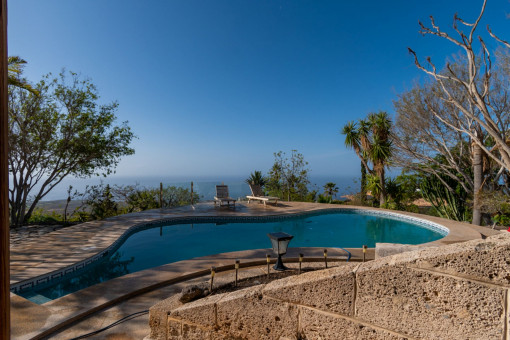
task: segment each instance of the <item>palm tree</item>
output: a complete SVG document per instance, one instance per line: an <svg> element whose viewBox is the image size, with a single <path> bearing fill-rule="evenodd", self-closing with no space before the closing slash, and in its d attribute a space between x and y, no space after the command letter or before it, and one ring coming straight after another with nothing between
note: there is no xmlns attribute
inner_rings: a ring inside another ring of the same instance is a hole
<svg viewBox="0 0 510 340"><path fill-rule="evenodd" d="M374 170L380 182L380 204L384 205L386 201L385 176L385 169L387 166L392 154L392 145L390 137L391 135L391 121L386 112L380 112L376 114L374 113L369 114L368 120L372 131L371 149L370 152L369 157L374 166Z"/></svg>
<svg viewBox="0 0 510 340"><path fill-rule="evenodd" d="M332 182L329 182L325 184L323 188L324 188L324 195L325 195L329 196L330 200L330 204L333 197L337 192L338 194L339 189L336 185L336 184Z"/></svg>
<svg viewBox="0 0 510 340"><path fill-rule="evenodd" d="M267 183L267 179L263 176L261 171L259 171L255 170L254 172L250 174L250 178L249 176L245 181L247 184L252 185L259 185L262 187Z"/></svg>
<svg viewBox="0 0 510 340"><path fill-rule="evenodd" d="M359 125L358 132L361 145L362 149L364 150L364 154L363 154L365 161L369 158L368 156L370 152L371 147L370 134L371 130L371 126L370 122L366 120L360 119L359 121Z"/></svg>
<svg viewBox="0 0 510 340"><path fill-rule="evenodd" d="M361 168L361 201L364 202L366 201L367 185L367 175L373 174L373 172L368 166L363 164L368 164L371 147L369 135L370 133L370 124L365 120L361 119L359 122L359 126L358 133L359 131L360 140L363 151L362 156L363 156Z"/></svg>
<svg viewBox="0 0 510 340"><path fill-rule="evenodd" d="M343 128L342 132L345 136L345 146L354 150L357 155L361 161L361 195L363 202L366 196L366 179L367 171L372 174L372 170L368 166L367 158L368 136L369 131L367 121L360 120L359 123L360 125L358 129L356 122L348 122Z"/></svg>
<svg viewBox="0 0 510 340"><path fill-rule="evenodd" d="M342 132L345 136L345 145L354 150L360 159L362 164L361 195L362 193L362 200L365 196L367 185L367 171L370 176L376 176L379 181L379 200L381 205L384 205L386 201L385 178L385 169L388 165L392 153L391 134L391 121L386 112L380 112L378 113L369 113L367 120L359 120L359 128L354 122L350 122L344 126ZM369 168L369 163L373 164L373 169Z"/></svg>
<svg viewBox="0 0 510 340"><path fill-rule="evenodd" d="M21 78L21 73L22 75L23 68L27 62L23 59L18 56L9 56L8 59L8 84L19 88L24 89L36 95L38 94L38 91L33 88L25 79Z"/></svg>

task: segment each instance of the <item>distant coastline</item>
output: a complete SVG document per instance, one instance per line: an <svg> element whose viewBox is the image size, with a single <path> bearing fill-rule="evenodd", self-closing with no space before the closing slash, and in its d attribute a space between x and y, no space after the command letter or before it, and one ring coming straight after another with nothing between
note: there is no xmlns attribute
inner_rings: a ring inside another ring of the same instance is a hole
<svg viewBox="0 0 510 340"><path fill-rule="evenodd" d="M95 177L87 179L67 178L54 188L49 194L44 197L43 201L50 201L65 200L67 197L67 190L70 184L73 186L73 190L84 191L87 185L96 185L103 181L103 183L113 185L133 185L137 184L142 187L159 187L160 182L165 186L174 186L186 188L190 188L192 180L194 184L194 191L200 195L202 200L212 200L215 194L215 185L224 183L229 186L230 195L235 198L243 197L251 193L248 186L241 176L232 176L200 178L168 177L142 177L138 176L126 177L119 177L113 176L108 178ZM352 176L310 176L311 183L308 188L322 193L324 184L328 182L335 182L339 190L335 198L340 198L340 196L357 192L359 185L359 179Z"/></svg>

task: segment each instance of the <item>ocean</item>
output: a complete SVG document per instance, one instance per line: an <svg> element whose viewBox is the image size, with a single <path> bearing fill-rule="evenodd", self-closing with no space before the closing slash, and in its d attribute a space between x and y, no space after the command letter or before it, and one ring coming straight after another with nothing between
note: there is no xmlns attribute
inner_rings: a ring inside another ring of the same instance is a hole
<svg viewBox="0 0 510 340"><path fill-rule="evenodd" d="M101 182L112 185L137 185L147 188L159 188L160 182L165 186L173 186L186 188L190 188L192 180L194 185L194 192L198 192L201 201L207 201L212 200L215 195L215 186L219 184L225 184L229 186L229 192L231 197L236 198L241 198L251 194L249 187L244 181L243 177L207 178L197 178L169 177L165 178L151 177L122 177L113 176L106 178L93 177L88 179L66 178L43 198L43 201L47 201L62 200L67 198L67 189L71 184L75 190L83 193L87 185L96 185ZM335 198L340 199L341 195L352 194L359 191L359 179L355 177L339 176L310 176L309 190L318 190L319 194L323 192L323 186L328 182L335 182L339 190Z"/></svg>

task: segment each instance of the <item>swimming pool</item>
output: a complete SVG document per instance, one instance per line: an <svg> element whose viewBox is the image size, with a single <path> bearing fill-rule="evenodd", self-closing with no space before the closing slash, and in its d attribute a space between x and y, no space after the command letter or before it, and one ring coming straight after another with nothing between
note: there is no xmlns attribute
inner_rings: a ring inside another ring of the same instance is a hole
<svg viewBox="0 0 510 340"><path fill-rule="evenodd" d="M91 264L62 277L39 284L29 289L21 290L18 294L37 303L43 303L107 280L134 272L182 260L226 252L271 247L266 233L283 231L294 236L289 247L331 247L358 248L365 244L373 248L377 242L416 244L434 241L443 237L448 233L447 229L429 222L415 220L395 214L360 210L343 209L333 211L303 214L299 216L212 218L189 218L157 225L143 226L135 228L116 242L105 256Z"/></svg>

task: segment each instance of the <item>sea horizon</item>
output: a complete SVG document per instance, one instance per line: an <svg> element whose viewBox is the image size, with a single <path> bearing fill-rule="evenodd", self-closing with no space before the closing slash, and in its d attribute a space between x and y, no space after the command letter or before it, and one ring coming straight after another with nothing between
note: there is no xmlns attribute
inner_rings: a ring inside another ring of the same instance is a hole
<svg viewBox="0 0 510 340"><path fill-rule="evenodd" d="M83 179L77 178L66 178L44 197L41 201L50 201L63 200L67 199L67 191L70 185L76 190L82 194L85 190L86 186L98 185L102 182L110 185L137 185L144 188L159 188L160 182L165 186L173 186L191 189L191 182L193 182L194 192L199 193L201 201L205 201L212 200L215 194L215 185L224 184L229 186L230 196L234 198L242 198L251 193L249 187L245 182L246 177L240 176L209 176L205 177L195 176L169 176L165 177L151 176L113 176L108 178L100 177L95 177ZM310 176L309 190L317 190L319 194L324 191L323 186L328 182L332 182L336 184L340 191L333 197L338 199L343 195L352 194L359 191L359 178L355 176L336 176L318 175L316 176Z"/></svg>

